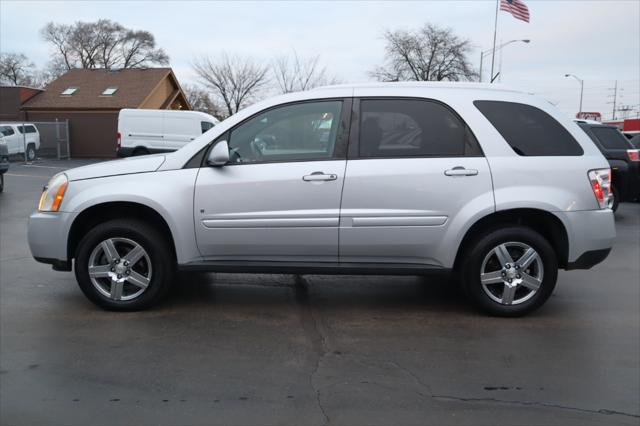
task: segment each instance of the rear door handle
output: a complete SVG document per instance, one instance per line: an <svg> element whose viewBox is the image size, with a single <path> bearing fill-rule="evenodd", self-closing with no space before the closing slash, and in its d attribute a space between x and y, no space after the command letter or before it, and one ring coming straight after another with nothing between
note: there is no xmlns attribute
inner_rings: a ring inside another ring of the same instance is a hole
<svg viewBox="0 0 640 426"><path fill-rule="evenodd" d="M312 173L308 175L303 176L303 181L332 181L337 179L337 175L335 174L325 174L324 172L318 171Z"/></svg>
<svg viewBox="0 0 640 426"><path fill-rule="evenodd" d="M451 169L445 170L444 174L447 176L473 176L478 175L478 170L472 169L465 169L464 167L458 166Z"/></svg>

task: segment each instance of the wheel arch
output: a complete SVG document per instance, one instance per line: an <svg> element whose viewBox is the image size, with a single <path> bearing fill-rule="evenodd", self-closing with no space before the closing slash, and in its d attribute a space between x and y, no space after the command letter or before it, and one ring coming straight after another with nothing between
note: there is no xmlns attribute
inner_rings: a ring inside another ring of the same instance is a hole
<svg viewBox="0 0 640 426"><path fill-rule="evenodd" d="M140 145L137 145L132 149L131 154L132 156L141 155L147 155L151 153L151 152L148 147Z"/></svg>
<svg viewBox="0 0 640 426"><path fill-rule="evenodd" d="M561 219L552 213L548 211L532 208L519 208L494 212L479 219L468 229L462 239L457 252L454 264L454 269L458 269L459 263L462 259L465 252L476 237L489 228L500 226L520 225L529 227L542 235L551 245L556 253L559 267L566 268L568 264L569 248L568 233Z"/></svg>
<svg viewBox="0 0 640 426"><path fill-rule="evenodd" d="M67 247L67 258L71 259L75 258L75 253L78 245L83 235L96 225L113 219L130 218L138 219L150 224L160 230L162 235L167 239L174 259L176 259L175 239L173 234L169 225L162 215L154 209L144 204L128 201L114 201L112 202L105 202L93 205L82 211L74 220L71 226L68 234Z"/></svg>

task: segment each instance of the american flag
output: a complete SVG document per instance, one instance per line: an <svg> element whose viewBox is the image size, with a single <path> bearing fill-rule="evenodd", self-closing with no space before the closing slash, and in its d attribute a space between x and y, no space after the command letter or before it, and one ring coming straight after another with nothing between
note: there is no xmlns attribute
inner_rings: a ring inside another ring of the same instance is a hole
<svg viewBox="0 0 640 426"><path fill-rule="evenodd" d="M523 1L519 0L500 0L500 10L508 12L512 14L515 18L529 23L530 17L528 8Z"/></svg>

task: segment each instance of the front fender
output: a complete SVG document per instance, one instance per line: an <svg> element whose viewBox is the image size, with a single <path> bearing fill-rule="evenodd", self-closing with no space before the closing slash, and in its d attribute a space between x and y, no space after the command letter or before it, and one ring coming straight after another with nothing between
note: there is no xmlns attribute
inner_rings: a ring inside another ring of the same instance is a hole
<svg viewBox="0 0 640 426"><path fill-rule="evenodd" d="M193 220L193 192L198 169L182 169L167 171L114 176L70 182L63 202L60 209L75 216L94 205L112 202L130 202L144 205L154 210L165 220L172 234L178 263L185 263L200 257L196 244Z"/></svg>

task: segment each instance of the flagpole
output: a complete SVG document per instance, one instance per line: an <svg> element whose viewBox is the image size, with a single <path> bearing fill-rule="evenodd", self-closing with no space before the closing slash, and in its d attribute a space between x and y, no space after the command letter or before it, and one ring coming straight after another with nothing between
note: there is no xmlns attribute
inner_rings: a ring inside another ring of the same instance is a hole
<svg viewBox="0 0 640 426"><path fill-rule="evenodd" d="M499 5L499 1L501 0L496 0L496 9L495 16L493 44L492 55L491 72L489 81L493 83L494 71L495 58L496 48L497 26L498 17Z"/></svg>

